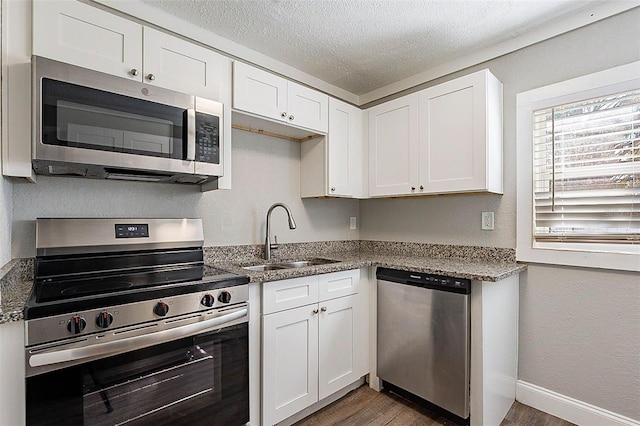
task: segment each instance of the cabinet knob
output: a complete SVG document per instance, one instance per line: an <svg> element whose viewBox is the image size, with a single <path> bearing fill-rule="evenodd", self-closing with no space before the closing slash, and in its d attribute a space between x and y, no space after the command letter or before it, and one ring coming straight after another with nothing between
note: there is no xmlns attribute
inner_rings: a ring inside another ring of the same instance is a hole
<svg viewBox="0 0 640 426"><path fill-rule="evenodd" d="M134 68L135 69L131 69L129 73L133 76L137 76L139 75L139 71L138 70Z"/></svg>
<svg viewBox="0 0 640 426"><path fill-rule="evenodd" d="M327 308L326 307L322 307L321 310L321 312L326 312L327 310Z"/></svg>
<svg viewBox="0 0 640 426"><path fill-rule="evenodd" d="M282 112L281 115L282 118L286 118L287 114L286 112Z"/></svg>
<svg viewBox="0 0 640 426"><path fill-rule="evenodd" d="M151 81L154 81L156 78L154 74L148 74L147 79Z"/></svg>
<svg viewBox="0 0 640 426"><path fill-rule="evenodd" d="M419 187L421 191L424 190L424 186L423 185L419 185L421 186Z"/></svg>
<svg viewBox="0 0 640 426"><path fill-rule="evenodd" d="M291 115L288 117L289 121L293 121L294 120L294 116L292 115Z"/></svg>
<svg viewBox="0 0 640 426"><path fill-rule="evenodd" d="M331 187L331 191L334 192L335 192L336 188L335 187Z"/></svg>
<svg viewBox="0 0 640 426"><path fill-rule="evenodd" d="M415 191L416 187L415 189L415 186L412 186L411 189L411 191Z"/></svg>
<svg viewBox="0 0 640 426"><path fill-rule="evenodd" d="M316 307L316 309L313 309L312 313L315 315L316 313L317 315L319 311Z"/></svg>

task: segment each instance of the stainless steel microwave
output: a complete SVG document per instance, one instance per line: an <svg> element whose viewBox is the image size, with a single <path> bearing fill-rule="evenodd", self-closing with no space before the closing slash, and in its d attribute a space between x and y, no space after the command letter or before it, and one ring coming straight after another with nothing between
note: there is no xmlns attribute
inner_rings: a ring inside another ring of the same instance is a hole
<svg viewBox="0 0 640 426"><path fill-rule="evenodd" d="M109 179L200 184L214 181L223 174L223 105L218 102L86 69L40 57L33 56L32 61L34 108L34 141L32 166L36 174Z"/></svg>

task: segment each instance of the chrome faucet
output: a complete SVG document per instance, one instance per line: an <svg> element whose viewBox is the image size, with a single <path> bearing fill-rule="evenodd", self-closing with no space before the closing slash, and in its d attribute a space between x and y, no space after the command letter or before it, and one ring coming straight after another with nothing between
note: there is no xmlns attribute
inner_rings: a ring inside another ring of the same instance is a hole
<svg viewBox="0 0 640 426"><path fill-rule="evenodd" d="M268 209L266 221L266 234L264 250L264 258L268 260L271 258L271 250L278 249L277 240L275 244L270 244L270 228L271 214L273 210L277 207L281 207L285 209L287 213L289 226L292 230L296 228L296 225L291 212L288 206L283 203L275 203Z"/></svg>

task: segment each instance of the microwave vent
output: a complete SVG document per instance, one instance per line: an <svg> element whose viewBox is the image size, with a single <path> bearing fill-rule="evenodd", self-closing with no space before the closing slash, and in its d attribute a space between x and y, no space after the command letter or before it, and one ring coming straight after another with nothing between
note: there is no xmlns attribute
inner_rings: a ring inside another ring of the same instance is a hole
<svg viewBox="0 0 640 426"><path fill-rule="evenodd" d="M47 174L53 176L63 176L86 177L88 173L87 168L74 166L58 165L49 165Z"/></svg>

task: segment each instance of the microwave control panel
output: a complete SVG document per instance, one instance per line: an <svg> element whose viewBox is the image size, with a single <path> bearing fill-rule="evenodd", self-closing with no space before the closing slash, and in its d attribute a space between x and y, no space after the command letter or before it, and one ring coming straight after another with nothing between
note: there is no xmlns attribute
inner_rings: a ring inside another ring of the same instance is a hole
<svg viewBox="0 0 640 426"><path fill-rule="evenodd" d="M196 153L195 160L201 162L219 164L220 149L220 144L219 137L220 133L219 124L219 117L212 115L196 112Z"/></svg>

